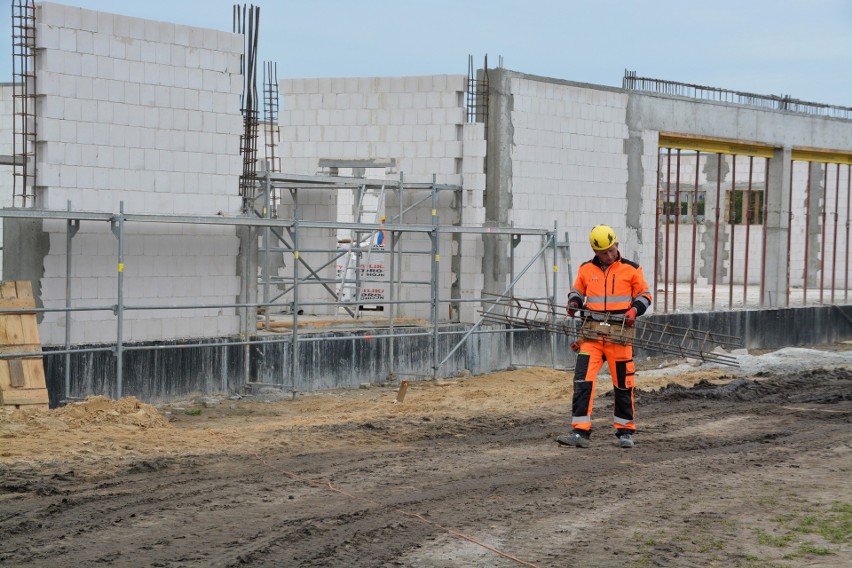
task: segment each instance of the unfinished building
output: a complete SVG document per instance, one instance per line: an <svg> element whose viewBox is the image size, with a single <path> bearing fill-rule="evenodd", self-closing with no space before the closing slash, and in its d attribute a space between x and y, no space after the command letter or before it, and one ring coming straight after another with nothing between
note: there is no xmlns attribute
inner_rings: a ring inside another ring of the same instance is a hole
<svg viewBox="0 0 852 568"><path fill-rule="evenodd" d="M460 75L272 80L264 85L268 123L246 110L247 34L195 28L52 4L20 2L23 9L14 27L23 45L17 86L2 87L5 168L3 223L3 281L32 281L52 405L93 393L160 401L197 392L232 392L259 385L302 391L392 380L483 372L525 364L570 365L573 357L559 339L482 323L481 316L496 294L563 302L574 268L590 256L586 237L591 226L603 222L617 229L623 256L640 262L656 290L652 317L730 331L753 348L812 343L852 338L849 274L850 170L852 163L852 109L646 79L627 72L621 89L537 76L486 65ZM268 129L269 138L247 152L248 125ZM787 327L794 317L812 325Z"/></svg>

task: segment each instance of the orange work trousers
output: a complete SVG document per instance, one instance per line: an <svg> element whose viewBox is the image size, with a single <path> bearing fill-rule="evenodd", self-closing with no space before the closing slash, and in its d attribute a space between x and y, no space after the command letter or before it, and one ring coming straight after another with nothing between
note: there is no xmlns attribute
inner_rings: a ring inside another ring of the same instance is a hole
<svg viewBox="0 0 852 568"><path fill-rule="evenodd" d="M635 372L631 345L622 345L610 342L586 340L582 342L578 355L575 368L572 408L572 429L590 431L592 427L591 417L595 393L597 375L604 362L608 362L614 389L614 427L618 430L635 430L634 415L634 386Z"/></svg>

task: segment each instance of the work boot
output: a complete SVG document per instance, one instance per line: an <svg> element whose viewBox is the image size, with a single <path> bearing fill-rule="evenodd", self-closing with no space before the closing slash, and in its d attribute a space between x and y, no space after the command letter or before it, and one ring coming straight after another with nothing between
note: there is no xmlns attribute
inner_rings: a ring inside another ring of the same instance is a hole
<svg viewBox="0 0 852 568"><path fill-rule="evenodd" d="M621 432L617 434L619 447L624 448L633 448L634 444L632 438L632 434L628 432Z"/></svg>
<svg viewBox="0 0 852 568"><path fill-rule="evenodd" d="M567 434L559 435L556 439L557 443L561 445L578 447L582 448L586 448L590 447L590 433L575 430Z"/></svg>

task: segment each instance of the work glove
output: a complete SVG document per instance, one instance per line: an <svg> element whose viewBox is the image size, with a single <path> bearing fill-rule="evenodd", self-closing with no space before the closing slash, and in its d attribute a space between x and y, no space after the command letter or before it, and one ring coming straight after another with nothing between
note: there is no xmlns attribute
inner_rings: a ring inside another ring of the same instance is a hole
<svg viewBox="0 0 852 568"><path fill-rule="evenodd" d="M569 317L573 317L576 312L576 311L580 309L580 304L576 301L571 300L567 305L566 310L567 308L567 313Z"/></svg>
<svg viewBox="0 0 852 568"><path fill-rule="evenodd" d="M624 320L624 324L629 327L633 327L635 324L635 319L637 315L637 311L636 308L631 308L625 312L623 316Z"/></svg>
<svg viewBox="0 0 852 568"><path fill-rule="evenodd" d="M577 341L573 341L570 345L571 350L575 352L579 352L581 348L581 344Z"/></svg>

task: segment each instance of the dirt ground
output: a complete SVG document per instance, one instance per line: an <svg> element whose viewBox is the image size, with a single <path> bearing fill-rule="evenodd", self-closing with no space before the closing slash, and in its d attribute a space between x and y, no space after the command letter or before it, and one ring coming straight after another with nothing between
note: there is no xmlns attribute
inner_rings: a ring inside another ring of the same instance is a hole
<svg viewBox="0 0 852 568"><path fill-rule="evenodd" d="M396 386L297 395L270 392L240 399L191 401L155 408L128 397L116 402L99 397L51 411L0 411L0 566L506 567L510 566L849 567L852 556L852 344L838 344L816 349L793 349L740 356L741 367L694 366L678 361L639 361L636 448L619 449L612 434L609 376L600 376L591 449L560 448L554 441L570 419L571 374L549 369L525 369L451 380L413 383L399 404Z"/></svg>

